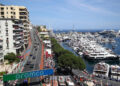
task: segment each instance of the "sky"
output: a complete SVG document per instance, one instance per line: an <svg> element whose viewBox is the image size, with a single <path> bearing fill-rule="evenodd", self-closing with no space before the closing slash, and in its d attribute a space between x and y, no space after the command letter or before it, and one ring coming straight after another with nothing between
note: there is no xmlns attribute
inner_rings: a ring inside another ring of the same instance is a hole
<svg viewBox="0 0 120 86"><path fill-rule="evenodd" d="M69 29L73 29L73 25L74 27L74 29L83 29L81 30L88 29L90 30L95 29L120 29L120 0L0 0L0 3L7 5L18 5L27 7L27 8L29 12L30 20L33 25L48 25L46 26L54 29L57 30Z"/></svg>

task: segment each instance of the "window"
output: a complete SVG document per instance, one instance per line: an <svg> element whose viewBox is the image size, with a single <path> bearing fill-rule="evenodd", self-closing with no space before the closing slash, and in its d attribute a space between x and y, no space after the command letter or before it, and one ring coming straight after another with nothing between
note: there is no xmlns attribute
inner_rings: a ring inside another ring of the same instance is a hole
<svg viewBox="0 0 120 86"><path fill-rule="evenodd" d="M8 28L5 29L8 30Z"/></svg>
<svg viewBox="0 0 120 86"><path fill-rule="evenodd" d="M8 33L6 33L6 36L8 36Z"/></svg>
<svg viewBox="0 0 120 86"><path fill-rule="evenodd" d="M4 10L3 6L1 9L2 10Z"/></svg>
<svg viewBox="0 0 120 86"><path fill-rule="evenodd" d="M13 10L13 7L11 7L11 10Z"/></svg>
<svg viewBox="0 0 120 86"><path fill-rule="evenodd" d="M10 17L13 18L13 16Z"/></svg>
<svg viewBox="0 0 120 86"><path fill-rule="evenodd" d="M0 16L3 18L4 18L4 16Z"/></svg>
<svg viewBox="0 0 120 86"><path fill-rule="evenodd" d="M4 15L4 12L1 12L1 15Z"/></svg>
<svg viewBox="0 0 120 86"><path fill-rule="evenodd" d="M6 39L7 49L9 49L9 39L8 38Z"/></svg>
<svg viewBox="0 0 120 86"><path fill-rule="evenodd" d="M6 30L6 33L8 33L8 30Z"/></svg>
<svg viewBox="0 0 120 86"><path fill-rule="evenodd" d="M8 25L7 20L5 24L7 27Z"/></svg>

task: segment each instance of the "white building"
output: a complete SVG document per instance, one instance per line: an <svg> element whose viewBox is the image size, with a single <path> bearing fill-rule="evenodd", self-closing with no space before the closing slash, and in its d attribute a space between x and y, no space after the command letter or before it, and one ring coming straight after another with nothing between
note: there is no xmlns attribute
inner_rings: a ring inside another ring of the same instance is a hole
<svg viewBox="0 0 120 86"><path fill-rule="evenodd" d="M11 52L16 53L14 54L21 53L23 50L23 46L24 42L23 37L23 29L24 29L21 21L16 19L2 19L4 18L0 19L0 60L4 59L4 55L6 55L6 54Z"/></svg>
<svg viewBox="0 0 120 86"><path fill-rule="evenodd" d="M29 29L31 30L33 27L32 23L29 24Z"/></svg>
<svg viewBox="0 0 120 86"><path fill-rule="evenodd" d="M29 20L29 12L26 7L22 6L7 5L2 5L1 3L0 8L0 18L5 18L18 19L22 21L24 26L24 42L25 48L27 48L30 36L30 32L29 25L30 21Z"/></svg>

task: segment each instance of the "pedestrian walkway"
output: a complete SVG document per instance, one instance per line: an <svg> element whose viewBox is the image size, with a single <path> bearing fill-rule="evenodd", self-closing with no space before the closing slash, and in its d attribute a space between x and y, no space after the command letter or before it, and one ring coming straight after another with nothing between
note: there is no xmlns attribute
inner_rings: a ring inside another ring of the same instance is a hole
<svg viewBox="0 0 120 86"><path fill-rule="evenodd" d="M28 56L29 56L32 43L31 37L30 36L28 47L24 52L23 55L24 59Z"/></svg>
<svg viewBox="0 0 120 86"><path fill-rule="evenodd" d="M40 70L42 70L44 65L44 46L42 42L42 48L41 59L40 66Z"/></svg>

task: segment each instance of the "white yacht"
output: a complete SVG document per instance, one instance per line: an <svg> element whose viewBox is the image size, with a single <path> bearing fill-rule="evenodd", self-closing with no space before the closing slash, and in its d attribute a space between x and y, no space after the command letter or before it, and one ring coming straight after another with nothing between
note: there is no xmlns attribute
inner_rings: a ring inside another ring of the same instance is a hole
<svg viewBox="0 0 120 86"><path fill-rule="evenodd" d="M108 77L109 73L109 64L103 62L99 62L101 63L98 63L94 66L93 75L103 77Z"/></svg>
<svg viewBox="0 0 120 86"><path fill-rule="evenodd" d="M120 82L120 66L116 65L111 65L110 68L111 72L110 75L111 79L119 80Z"/></svg>
<svg viewBox="0 0 120 86"><path fill-rule="evenodd" d="M105 37L99 36L97 34L97 36L90 33L80 33L74 32L71 34L72 33L57 35L57 38L62 39L63 35L66 39L66 37L71 39L69 40L68 44L76 53L77 51L77 54L84 57L88 59L95 60L111 59L118 59L118 56L113 53L109 48L109 50L102 46L100 43L103 39L105 40L105 41L110 39L107 38L103 38ZM99 38L96 38L97 37Z"/></svg>

